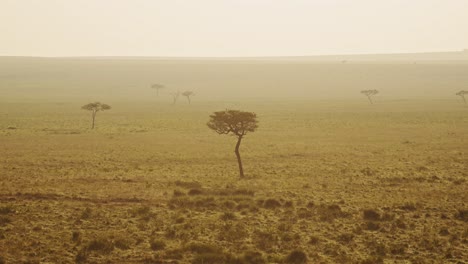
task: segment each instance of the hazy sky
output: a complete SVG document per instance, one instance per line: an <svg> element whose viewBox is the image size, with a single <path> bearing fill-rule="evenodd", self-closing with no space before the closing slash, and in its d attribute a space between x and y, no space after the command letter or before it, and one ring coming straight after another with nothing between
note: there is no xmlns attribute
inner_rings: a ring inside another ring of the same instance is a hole
<svg viewBox="0 0 468 264"><path fill-rule="evenodd" d="M0 0L0 55L70 56L263 56L368 53L386 53L461 50L468 47L468 0Z"/></svg>

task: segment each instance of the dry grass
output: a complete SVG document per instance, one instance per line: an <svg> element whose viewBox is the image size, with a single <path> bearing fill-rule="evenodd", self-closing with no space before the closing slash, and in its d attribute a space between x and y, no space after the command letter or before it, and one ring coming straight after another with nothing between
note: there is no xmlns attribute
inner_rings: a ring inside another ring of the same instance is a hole
<svg viewBox="0 0 468 264"><path fill-rule="evenodd" d="M468 147L468 111L459 105L444 101L388 102L369 106L363 101L343 102L263 102L238 104L238 108L258 113L260 129L247 137L241 148L247 176L245 180L238 180L233 138L215 135L205 126L210 112L227 107L222 103L202 103L178 107L112 103L113 110L98 116L96 131L87 130L89 116L79 110L80 102L65 104L5 104L0 107L0 144L2 151L0 158L0 262L17 263L307 263L462 263L468 259L467 203Z"/></svg>

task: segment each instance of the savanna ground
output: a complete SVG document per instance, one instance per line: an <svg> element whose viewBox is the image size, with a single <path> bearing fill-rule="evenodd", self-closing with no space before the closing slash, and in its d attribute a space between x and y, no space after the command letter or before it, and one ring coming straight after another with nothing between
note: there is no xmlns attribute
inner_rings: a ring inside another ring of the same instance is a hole
<svg viewBox="0 0 468 264"><path fill-rule="evenodd" d="M112 105L112 110L97 114L97 130L90 131L90 114L80 109L85 102L61 103L1 103L0 111L0 263L303 263L301 252L305 253L309 263L467 263L468 255L468 110L458 100L422 100L382 101L370 106L363 96L362 100L324 101L275 101L232 103L196 102L189 106L183 100L175 107L165 103L132 103L104 102ZM228 108L257 112L260 128L245 138L241 150L247 178L239 180L234 152L235 137L217 135L206 127L209 113Z"/></svg>

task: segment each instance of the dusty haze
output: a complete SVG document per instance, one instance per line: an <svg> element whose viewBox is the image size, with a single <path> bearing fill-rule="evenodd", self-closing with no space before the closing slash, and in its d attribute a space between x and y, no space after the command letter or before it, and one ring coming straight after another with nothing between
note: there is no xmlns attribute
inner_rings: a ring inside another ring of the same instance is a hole
<svg viewBox="0 0 468 264"><path fill-rule="evenodd" d="M35 56L224 56L292 56L334 54L426 52L460 50L468 47L468 0L436 0L414 1L398 0L386 1L364 0L303 0L281 1L259 0L201 0L197 1L183 0L99 0L62 1L58 0L0 0L0 55Z"/></svg>

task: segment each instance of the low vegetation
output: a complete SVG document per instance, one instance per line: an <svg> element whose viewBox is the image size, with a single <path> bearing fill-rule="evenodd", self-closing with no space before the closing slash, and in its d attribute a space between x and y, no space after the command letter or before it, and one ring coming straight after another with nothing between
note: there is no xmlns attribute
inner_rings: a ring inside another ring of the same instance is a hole
<svg viewBox="0 0 468 264"><path fill-rule="evenodd" d="M468 211L467 204L468 143L464 138L468 133L466 109L450 102L396 102L366 106L359 101L344 104L290 102L239 105L239 109L248 109L260 115L261 126L248 136L248 144L243 145L246 176L240 180L232 146L232 137L216 137L204 124L213 108L211 104L199 102L192 105L154 107L154 102L136 106L112 103L116 110L108 112L94 132L85 128L90 118L77 110L79 104L14 106L25 108L28 115L16 112L0 118L0 140L3 150L0 163L0 263L225 263L229 264L296 263L462 263L468 258L467 231Z"/></svg>

